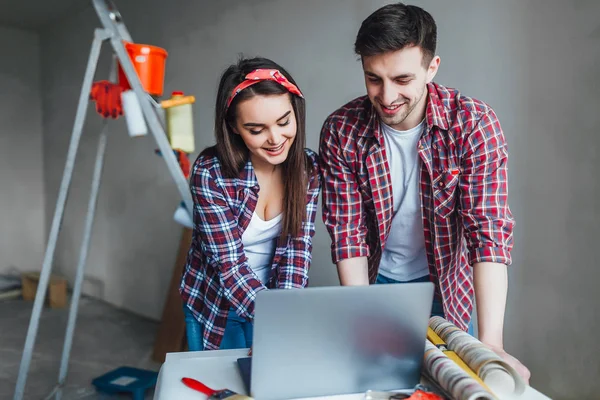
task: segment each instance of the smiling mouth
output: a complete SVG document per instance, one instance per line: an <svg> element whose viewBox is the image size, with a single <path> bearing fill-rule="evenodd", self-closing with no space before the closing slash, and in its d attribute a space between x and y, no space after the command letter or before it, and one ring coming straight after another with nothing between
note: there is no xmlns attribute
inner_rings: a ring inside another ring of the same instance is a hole
<svg viewBox="0 0 600 400"><path fill-rule="evenodd" d="M386 111L390 111L391 112L395 111L401 107L401 106L405 104L406 103L400 103L402 104L398 104L390 106L386 106L382 104L380 104L382 108Z"/></svg>
<svg viewBox="0 0 600 400"><path fill-rule="evenodd" d="M279 151L284 147L285 143L285 141L279 145L275 147L264 148L262 148L268 152L274 153Z"/></svg>

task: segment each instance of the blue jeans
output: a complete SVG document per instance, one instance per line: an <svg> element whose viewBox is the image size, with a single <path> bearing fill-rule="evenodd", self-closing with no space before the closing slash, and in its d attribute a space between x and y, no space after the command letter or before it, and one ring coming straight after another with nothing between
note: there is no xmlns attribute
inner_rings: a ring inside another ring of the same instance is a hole
<svg viewBox="0 0 600 400"><path fill-rule="evenodd" d="M426 276L412 280L408 281L398 281L384 276L379 274L376 280L376 284L383 284L406 283L430 282L429 276ZM431 316L439 316L445 318L443 307L441 300L435 295L432 304ZM468 333L473 336L473 330L472 319L468 326Z"/></svg>
<svg viewBox="0 0 600 400"><path fill-rule="evenodd" d="M227 349L248 348L252 346L253 336L253 327L252 323L238 316L235 312L233 308L230 308L223 338L219 349ZM189 351L200 351L204 350L202 341L203 335L203 326L194 316L190 309L184 304L183 308L184 312L186 328L186 333Z"/></svg>

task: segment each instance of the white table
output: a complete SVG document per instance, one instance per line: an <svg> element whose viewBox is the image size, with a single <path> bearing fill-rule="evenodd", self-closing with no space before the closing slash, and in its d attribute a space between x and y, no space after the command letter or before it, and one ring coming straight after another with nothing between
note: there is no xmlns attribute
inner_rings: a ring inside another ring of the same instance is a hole
<svg viewBox="0 0 600 400"><path fill-rule="evenodd" d="M237 349L235 350L223 350L191 352L168 353L165 362L161 367L155 389L154 400L197 400L206 399L206 396L185 386L181 381L182 376L196 379L214 389L229 389L241 394L247 394L236 363L237 359L247 356L248 349ZM523 395L511 398L504 397L500 400L550 400L550 399L529 386ZM310 400L357 400L365 398L363 393L348 395L343 395L314 398Z"/></svg>

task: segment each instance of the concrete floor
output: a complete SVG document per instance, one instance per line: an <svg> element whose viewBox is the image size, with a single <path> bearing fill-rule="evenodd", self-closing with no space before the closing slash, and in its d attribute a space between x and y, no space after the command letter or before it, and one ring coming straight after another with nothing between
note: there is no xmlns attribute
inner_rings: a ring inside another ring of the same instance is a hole
<svg viewBox="0 0 600 400"><path fill-rule="evenodd" d="M121 366L128 366L158 371L160 364L150 360L158 323L117 309L105 303L85 297L81 300L70 360L68 379L64 391L63 399L126 399L132 397L124 395L111 397L97 393L90 382L95 378ZM45 307L42 314L25 392L25 399L42 400L50 393L58 378L59 368L69 309L52 309ZM0 399L13 399L14 391L33 304L22 300L0 301ZM148 391L145 399L152 399L153 391Z"/></svg>

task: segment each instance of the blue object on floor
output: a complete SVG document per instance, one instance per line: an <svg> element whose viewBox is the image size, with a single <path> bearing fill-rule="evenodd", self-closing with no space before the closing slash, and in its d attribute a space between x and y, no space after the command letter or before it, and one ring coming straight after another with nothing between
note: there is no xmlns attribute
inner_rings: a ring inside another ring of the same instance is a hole
<svg viewBox="0 0 600 400"><path fill-rule="evenodd" d="M157 372L129 367L123 366L94 379L92 383L98 391L111 394L131 392L133 400L144 400L146 390L154 387L156 383L158 374Z"/></svg>

